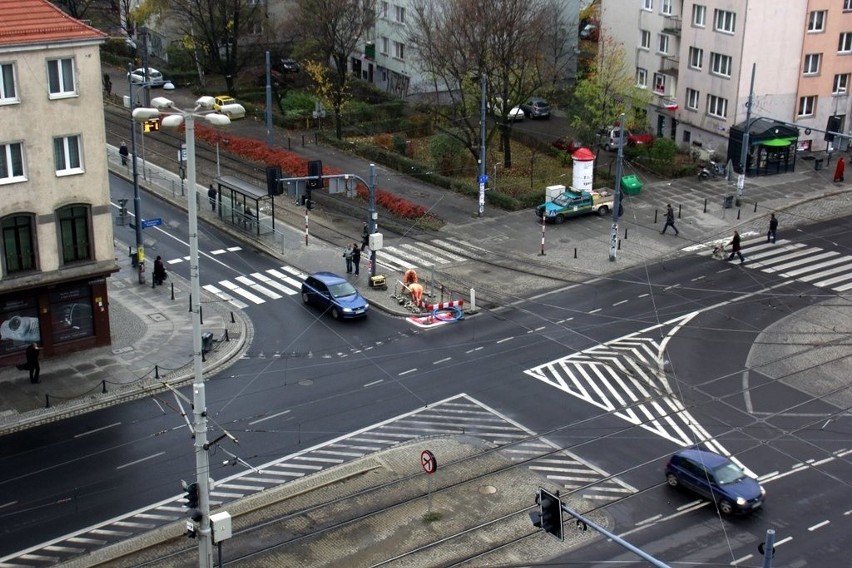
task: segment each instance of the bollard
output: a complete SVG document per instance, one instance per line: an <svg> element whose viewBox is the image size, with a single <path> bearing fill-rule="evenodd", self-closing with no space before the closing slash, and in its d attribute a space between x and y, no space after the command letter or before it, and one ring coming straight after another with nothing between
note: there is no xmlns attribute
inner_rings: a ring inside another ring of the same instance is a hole
<svg viewBox="0 0 852 568"><path fill-rule="evenodd" d="M206 362L206 354L204 350L202 348L201 356L202 354L202 362Z"/></svg>
<svg viewBox="0 0 852 568"><path fill-rule="evenodd" d="M174 283L171 283L170 288L171 286L171 300L175 300L175 294L174 287Z"/></svg>
<svg viewBox="0 0 852 568"><path fill-rule="evenodd" d="M224 341L229 342L230 340L229 336L228 329L225 329L224 340Z"/></svg>
<svg viewBox="0 0 852 568"><path fill-rule="evenodd" d="M318 145L318 132L315 132L315 142L314 140L315 145Z"/></svg>
<svg viewBox="0 0 852 568"><path fill-rule="evenodd" d="M231 311L230 314L230 321L231 323L235 323L235 317L233 311Z"/></svg>
<svg viewBox="0 0 852 568"><path fill-rule="evenodd" d="M679 204L678 209L678 219L682 218L681 217L682 209L682 204Z"/></svg>
<svg viewBox="0 0 852 568"><path fill-rule="evenodd" d="M49 408L51 407L49 399L49 394L46 393L45 396L46 404L45 408Z"/></svg>
<svg viewBox="0 0 852 568"><path fill-rule="evenodd" d="M654 224L657 224L658 222L658 210L655 209L654 222Z"/></svg>
<svg viewBox="0 0 852 568"><path fill-rule="evenodd" d="M757 204L755 201L754 206L754 213L758 212L757 211Z"/></svg>
<svg viewBox="0 0 852 568"><path fill-rule="evenodd" d="M705 198L704 201L704 205L703 212L706 213L707 211L707 198Z"/></svg>
<svg viewBox="0 0 852 568"><path fill-rule="evenodd" d="M625 228L624 233L624 240L627 240L628 230L629 229Z"/></svg>
<svg viewBox="0 0 852 568"><path fill-rule="evenodd" d="M578 248L574 247L574 259L577 259L577 249Z"/></svg>
<svg viewBox="0 0 852 568"><path fill-rule="evenodd" d="M155 365L155 377L156 379L160 379L159 370L158 365Z"/></svg>
<svg viewBox="0 0 852 568"><path fill-rule="evenodd" d="M617 244L617 250L621 250L621 239L618 239Z"/></svg>
<svg viewBox="0 0 852 568"><path fill-rule="evenodd" d="M740 220L741 213L741 209L739 208L738 207L737 214L737 220Z"/></svg>
<svg viewBox="0 0 852 568"><path fill-rule="evenodd" d="M106 381L104 380L102 380L102 394L106 394L107 392Z"/></svg>
<svg viewBox="0 0 852 568"><path fill-rule="evenodd" d="M156 288L156 282L152 273L152 289Z"/></svg>
<svg viewBox="0 0 852 568"><path fill-rule="evenodd" d="M189 297L189 312L192 312L192 297L190 292Z"/></svg>
<svg viewBox="0 0 852 568"><path fill-rule="evenodd" d="M470 292L470 300L471 304L470 308L472 312L476 312L476 300L475 289L471 287Z"/></svg>

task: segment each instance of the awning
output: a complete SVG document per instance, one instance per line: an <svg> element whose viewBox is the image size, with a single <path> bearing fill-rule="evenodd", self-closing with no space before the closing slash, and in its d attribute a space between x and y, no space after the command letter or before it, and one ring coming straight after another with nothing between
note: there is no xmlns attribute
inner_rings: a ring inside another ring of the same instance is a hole
<svg viewBox="0 0 852 568"><path fill-rule="evenodd" d="M797 139L793 138L776 138L774 139L760 141L759 144L760 145L772 147L785 147L790 145Z"/></svg>

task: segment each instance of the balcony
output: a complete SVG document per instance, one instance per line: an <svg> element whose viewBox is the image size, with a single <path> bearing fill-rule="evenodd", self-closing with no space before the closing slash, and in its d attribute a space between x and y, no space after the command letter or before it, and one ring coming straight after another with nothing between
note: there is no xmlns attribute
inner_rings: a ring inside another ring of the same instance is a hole
<svg viewBox="0 0 852 568"><path fill-rule="evenodd" d="M664 15L663 33L679 37L681 36L682 21L681 18L673 15Z"/></svg>
<svg viewBox="0 0 852 568"><path fill-rule="evenodd" d="M666 55L661 57L660 66L658 72L667 75L675 77L679 76L679 56L675 55Z"/></svg>

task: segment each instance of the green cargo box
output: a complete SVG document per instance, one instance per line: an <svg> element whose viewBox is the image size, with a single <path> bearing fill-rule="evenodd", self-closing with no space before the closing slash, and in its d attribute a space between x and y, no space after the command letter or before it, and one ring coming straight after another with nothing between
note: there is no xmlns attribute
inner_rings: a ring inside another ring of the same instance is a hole
<svg viewBox="0 0 852 568"><path fill-rule="evenodd" d="M628 175L622 177L622 188L623 192L627 195L637 195L640 193L643 186L642 182L638 179L636 175Z"/></svg>

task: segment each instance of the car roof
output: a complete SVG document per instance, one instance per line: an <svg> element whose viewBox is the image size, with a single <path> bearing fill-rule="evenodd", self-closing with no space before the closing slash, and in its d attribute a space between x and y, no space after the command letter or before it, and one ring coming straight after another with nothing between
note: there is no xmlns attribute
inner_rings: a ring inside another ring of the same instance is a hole
<svg viewBox="0 0 852 568"><path fill-rule="evenodd" d="M731 462L729 458L716 453L696 448L690 448L679 451L675 455L687 458L707 466L713 469Z"/></svg>
<svg viewBox="0 0 852 568"><path fill-rule="evenodd" d="M325 271L312 273L310 276L315 278L328 285L346 281L346 279L334 273Z"/></svg>

